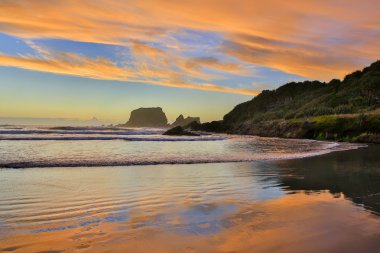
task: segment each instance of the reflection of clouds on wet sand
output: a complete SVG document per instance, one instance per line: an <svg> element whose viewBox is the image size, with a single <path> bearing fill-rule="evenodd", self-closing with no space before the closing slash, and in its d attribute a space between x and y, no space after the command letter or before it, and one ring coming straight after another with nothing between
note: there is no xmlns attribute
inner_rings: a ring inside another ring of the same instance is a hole
<svg viewBox="0 0 380 253"><path fill-rule="evenodd" d="M60 230L15 236L2 239L0 244L3 251L14 248L16 252L40 252L49 250L62 251L60 250L73 251L77 249L86 249L92 252L243 252L373 252L379 247L380 231L380 222L373 214L366 212L343 197L337 198L326 192L307 194L301 191L296 193L276 199L253 204L248 202L235 205L230 201L184 206L179 207L181 212L165 210L166 214L155 214L138 217L138 213L132 214L128 220L115 222L89 223L70 229Z"/></svg>
<svg viewBox="0 0 380 253"><path fill-rule="evenodd" d="M374 252L379 245L380 233L380 221L370 214L362 211L359 207L353 205L343 198L335 198L330 194L325 192L309 194L301 192L275 200L268 201L249 206L228 219L234 225L217 236L225 241L217 247L223 252L345 252Z"/></svg>
<svg viewBox="0 0 380 253"><path fill-rule="evenodd" d="M371 146L365 149L337 152L322 156L303 159L272 162L144 166L126 167L62 168L47 168L18 170L10 169L1 170L0 185L0 252L76 252L243 252L375 252L380 246L380 221L377 209L379 170L378 147Z"/></svg>

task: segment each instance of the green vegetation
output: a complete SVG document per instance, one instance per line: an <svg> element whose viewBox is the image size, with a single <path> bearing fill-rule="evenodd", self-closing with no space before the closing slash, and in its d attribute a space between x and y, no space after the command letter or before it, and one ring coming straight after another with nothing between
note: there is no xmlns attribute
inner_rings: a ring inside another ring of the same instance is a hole
<svg viewBox="0 0 380 253"><path fill-rule="evenodd" d="M380 130L380 60L370 66L346 76L342 81L334 79L327 83L316 81L292 82L284 85L275 90L265 90L250 101L237 105L233 110L224 116L223 121L202 124L201 129L208 131L227 132L234 133L297 138L310 138L326 140L378 142Z"/></svg>
<svg viewBox="0 0 380 253"><path fill-rule="evenodd" d="M348 116L330 115L314 117L308 123L303 125L304 131L303 135L300 137L311 138L319 140L332 140L356 142L379 142L380 124L380 115L371 115L359 114L355 116Z"/></svg>

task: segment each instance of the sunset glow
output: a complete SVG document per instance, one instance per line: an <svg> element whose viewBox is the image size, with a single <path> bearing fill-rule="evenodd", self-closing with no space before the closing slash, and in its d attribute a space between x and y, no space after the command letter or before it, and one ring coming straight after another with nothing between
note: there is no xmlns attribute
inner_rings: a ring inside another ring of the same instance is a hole
<svg viewBox="0 0 380 253"><path fill-rule="evenodd" d="M120 122L125 121L129 111L137 106L162 106L168 114L171 121L180 113L200 116L204 121L219 119L236 104L248 100L265 89L271 89L290 81L313 79L325 81L335 78L339 78L376 60L375 52L380 52L380 21L378 17L380 2L376 0L366 0L359 3L353 0L320 1L316 0L286 2L277 0L261 1L207 1L107 1L103 0L81 1L26 1L0 1L0 116L13 117L63 117L87 119L95 116L110 122ZM134 102L136 95L142 99L138 103ZM18 99L9 100L13 93ZM208 107L208 112L198 109Z"/></svg>

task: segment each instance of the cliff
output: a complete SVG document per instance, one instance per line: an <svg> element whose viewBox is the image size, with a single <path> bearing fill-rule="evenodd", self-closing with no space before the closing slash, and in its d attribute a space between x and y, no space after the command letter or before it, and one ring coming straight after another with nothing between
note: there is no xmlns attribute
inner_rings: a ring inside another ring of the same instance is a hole
<svg viewBox="0 0 380 253"><path fill-rule="evenodd" d="M198 117L192 117L188 116L186 119L182 114L177 117L177 119L171 125L171 127L181 126L182 127L186 126L193 122L196 122L200 124L200 118Z"/></svg>
<svg viewBox="0 0 380 253"><path fill-rule="evenodd" d="M248 134L262 136L298 138L305 138L327 140L373 142L380 143L380 60L360 71L356 71L346 76L342 81L334 79L327 83L318 81L291 82L273 90L265 90L251 100L238 105L230 112L225 115L222 121L217 121L192 126L198 130L233 133L238 134Z"/></svg>
<svg viewBox="0 0 380 253"><path fill-rule="evenodd" d="M168 127L168 123L167 118L161 107L156 107L154 108L140 108L132 111L129 119L125 126L132 127Z"/></svg>

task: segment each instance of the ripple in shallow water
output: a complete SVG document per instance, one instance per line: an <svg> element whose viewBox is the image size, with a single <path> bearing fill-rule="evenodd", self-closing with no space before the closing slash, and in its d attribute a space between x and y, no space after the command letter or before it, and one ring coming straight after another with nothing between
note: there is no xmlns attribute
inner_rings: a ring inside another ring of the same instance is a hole
<svg viewBox="0 0 380 253"><path fill-rule="evenodd" d="M38 168L23 170L4 169L0 170L2 181L0 185L0 250L12 249L22 252L34 252L50 250L58 250L72 251L84 249L94 252L104 252L104 245L110 251L141 252L151 252L153 248L161 252L184 252L194 250L202 252L227 252L234 249L238 252L251 252L252 248L260 248L262 252L271 252L275 249L291 252L302 252L307 249L311 252L334 251L354 252L360 248L362 252L373 252L378 246L380 220L345 198L344 193L337 196L326 191L294 190L299 184L300 177L295 171L289 172L287 166L278 167L277 163L260 162L262 163L237 163L182 165L168 165L121 167L67 168ZM320 165L326 168L340 159ZM290 162L289 167L293 169L296 164ZM309 161L316 165L318 160Z"/></svg>

